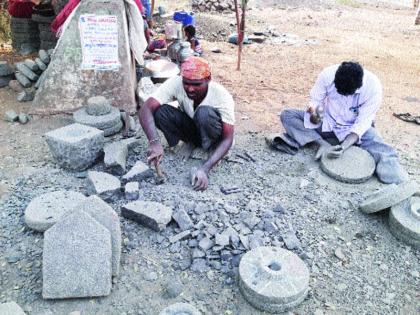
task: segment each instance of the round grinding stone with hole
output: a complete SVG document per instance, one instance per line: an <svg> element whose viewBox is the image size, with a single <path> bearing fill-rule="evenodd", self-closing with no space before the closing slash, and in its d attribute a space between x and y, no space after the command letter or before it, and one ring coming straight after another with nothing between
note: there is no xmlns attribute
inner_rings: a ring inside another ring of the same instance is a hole
<svg viewBox="0 0 420 315"><path fill-rule="evenodd" d="M176 303L167 307L158 314L161 315L201 315L201 312L191 305L186 303Z"/></svg>
<svg viewBox="0 0 420 315"><path fill-rule="evenodd" d="M277 313L284 312L300 304L305 298L309 289L309 271L306 265L297 255L290 251L281 248L273 247L258 247L246 253L241 260L239 267L239 286L242 293L246 300L252 305L260 310L272 313Z"/></svg>
<svg viewBox="0 0 420 315"><path fill-rule="evenodd" d="M420 192L414 196L403 201L396 205L392 207L389 216L389 221L390 229L393 235L400 240L419 249L420 249Z"/></svg>
<svg viewBox="0 0 420 315"><path fill-rule="evenodd" d="M64 214L74 209L80 202L85 201L87 197L78 192L72 191L56 191L41 195L33 199L26 208L24 218L27 225L32 229L40 232L44 232L58 221L62 216Z"/></svg>
<svg viewBox="0 0 420 315"><path fill-rule="evenodd" d="M81 124L97 128L102 130L114 127L121 121L121 115L119 109L112 107L110 112L108 114L97 116L87 114L86 108L82 108L73 113L73 117L75 122Z"/></svg>
<svg viewBox="0 0 420 315"><path fill-rule="evenodd" d="M344 152L340 158L334 159L328 158L325 154L322 156L320 164L321 168L326 174L335 179L342 182L355 184L364 182L371 178L374 173L376 166L374 159L368 152L356 146L352 146Z"/></svg>

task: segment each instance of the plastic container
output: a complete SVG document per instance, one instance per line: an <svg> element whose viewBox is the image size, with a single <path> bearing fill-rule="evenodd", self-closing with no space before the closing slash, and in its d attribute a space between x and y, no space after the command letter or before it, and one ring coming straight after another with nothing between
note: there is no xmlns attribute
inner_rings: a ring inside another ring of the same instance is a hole
<svg viewBox="0 0 420 315"><path fill-rule="evenodd" d="M189 12L181 11L177 11L174 13L173 20L182 23L183 26L190 25L195 25L195 17L193 12L187 13Z"/></svg>

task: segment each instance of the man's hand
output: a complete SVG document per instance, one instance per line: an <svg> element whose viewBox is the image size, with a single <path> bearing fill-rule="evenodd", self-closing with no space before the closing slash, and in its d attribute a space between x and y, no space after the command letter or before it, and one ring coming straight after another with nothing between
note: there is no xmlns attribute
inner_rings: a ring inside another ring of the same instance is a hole
<svg viewBox="0 0 420 315"><path fill-rule="evenodd" d="M203 191L207 189L208 187L209 181L207 172L201 168L197 170L193 176L192 181L193 189L197 191Z"/></svg>
<svg viewBox="0 0 420 315"><path fill-rule="evenodd" d="M149 163L153 163L155 166L159 164L162 161L164 153L163 147L160 142L156 142L158 143L150 143L147 152L147 158Z"/></svg>
<svg viewBox="0 0 420 315"><path fill-rule="evenodd" d="M325 153L331 150L332 146L327 142L326 141L322 141L322 143L320 143L319 147L315 155L315 160L319 160L322 156Z"/></svg>
<svg viewBox="0 0 420 315"><path fill-rule="evenodd" d="M307 112L312 115L310 117L310 122L317 125L318 124L322 122L324 115L324 108L321 106L319 106L315 108L311 106L307 108Z"/></svg>
<svg viewBox="0 0 420 315"><path fill-rule="evenodd" d="M333 159L339 158L343 154L344 150L342 146L341 145L338 145L330 147L326 154L328 158Z"/></svg>

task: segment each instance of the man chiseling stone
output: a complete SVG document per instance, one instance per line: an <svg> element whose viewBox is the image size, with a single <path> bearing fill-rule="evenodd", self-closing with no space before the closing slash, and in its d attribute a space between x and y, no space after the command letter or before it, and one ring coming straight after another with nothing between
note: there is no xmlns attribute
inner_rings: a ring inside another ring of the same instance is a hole
<svg viewBox="0 0 420 315"><path fill-rule="evenodd" d="M318 160L324 153L329 158L339 158L345 150L353 145L357 145L366 150L372 155L376 163L376 173L380 181L387 183L400 183L408 179L408 175L399 163L395 150L389 145L385 143L373 126L373 122L382 100L382 88L379 79L372 73L364 69L356 62L344 62L338 65L329 66L320 73L314 86L310 92L310 106L306 112L294 109L286 109L281 113L280 118L286 132L278 141L277 148L290 153L311 142L315 142L320 146L315 156ZM333 146L326 141L327 138L333 138L341 144Z"/></svg>
<svg viewBox="0 0 420 315"><path fill-rule="evenodd" d="M210 67L207 61L199 57L190 57L181 65L181 75L169 79L161 85L155 93L145 102L139 113L139 119L149 141L148 156L148 161L156 165L162 161L164 152L157 130L161 129L170 147L176 146L181 139L185 143L182 152L182 158L189 158L195 147L201 147L205 150L210 152L208 160L199 168L193 176L193 185L195 190L204 190L208 187L209 181L208 176L209 172L223 157L228 152L232 145L234 137L234 102L230 93L218 83L212 81ZM179 107L166 104L173 101L178 101Z"/></svg>

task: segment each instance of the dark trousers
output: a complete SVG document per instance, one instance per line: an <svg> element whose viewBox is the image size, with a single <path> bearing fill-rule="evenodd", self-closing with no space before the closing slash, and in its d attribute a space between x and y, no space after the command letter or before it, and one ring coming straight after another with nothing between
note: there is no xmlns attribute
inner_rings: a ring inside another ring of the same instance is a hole
<svg viewBox="0 0 420 315"><path fill-rule="evenodd" d="M186 113L175 107L165 104L158 108L154 114L155 123L158 129L162 131L170 147L176 146L181 139L183 142L192 143L198 147L202 147L204 150L208 150L216 144L221 141L222 131L222 122L220 114L217 110L209 106L199 106L192 119Z"/></svg>

